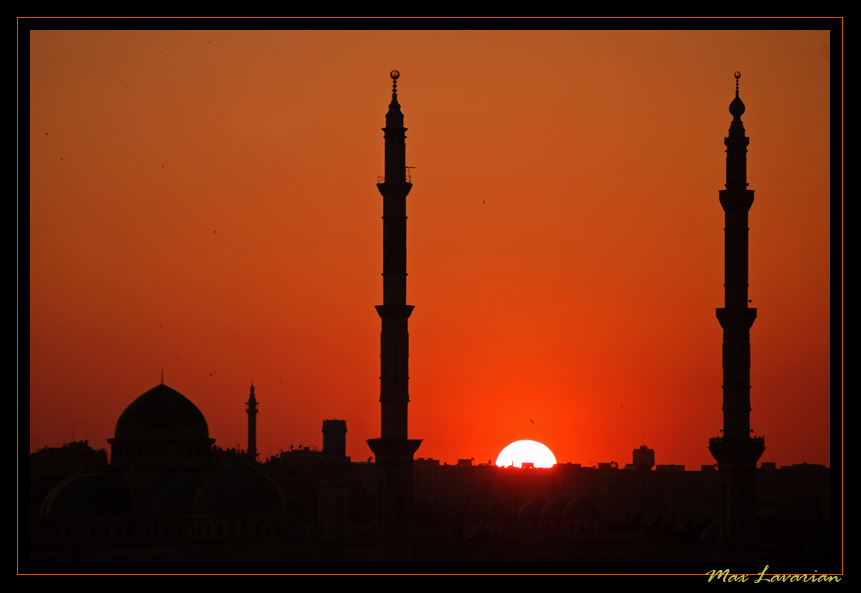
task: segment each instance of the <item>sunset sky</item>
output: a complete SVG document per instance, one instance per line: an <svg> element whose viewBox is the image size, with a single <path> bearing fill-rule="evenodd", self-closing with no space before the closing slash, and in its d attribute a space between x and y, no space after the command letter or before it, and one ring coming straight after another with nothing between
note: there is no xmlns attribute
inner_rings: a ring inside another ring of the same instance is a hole
<svg viewBox="0 0 861 593"><path fill-rule="evenodd" d="M368 30L56 31L29 31L29 214L20 192L21 254L29 247L29 273L20 261L21 284L29 283L29 450L85 439L104 449L124 408L161 379L199 406L219 447L247 447L245 403L252 380L259 403L258 446L262 458L301 445L321 448L323 419L347 420L347 453L355 462L372 456L365 440L380 435L378 304L382 304L382 200L375 185L384 168L382 126L391 94L390 70L396 69L414 188L407 199L410 326L410 438L424 439L415 457L488 463L514 439L546 443L561 463L631 462L633 449L644 443L655 450L657 464L713 465L707 442L721 429L721 331L714 309L723 306L723 213L717 196L725 181L725 140L738 69L748 145L748 181L755 197L750 213L750 297L759 314L751 330L751 426L767 443L762 462L831 464L830 392L840 406L840 384L831 380L831 309L831 232L832 191L838 201L842 187L831 188L831 34L823 31ZM19 413L28 414L22 386Z"/></svg>

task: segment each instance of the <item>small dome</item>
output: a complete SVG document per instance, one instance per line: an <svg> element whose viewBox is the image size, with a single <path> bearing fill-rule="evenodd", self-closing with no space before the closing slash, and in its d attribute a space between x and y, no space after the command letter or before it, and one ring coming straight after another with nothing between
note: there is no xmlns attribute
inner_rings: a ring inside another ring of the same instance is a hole
<svg viewBox="0 0 861 593"><path fill-rule="evenodd" d="M194 498L193 509L196 514L281 514L286 512L286 502L280 489L266 474L242 460L236 460L227 464L210 477L200 488Z"/></svg>
<svg viewBox="0 0 861 593"><path fill-rule="evenodd" d="M547 502L542 497L535 497L523 505L518 512L517 519L519 521L537 521L539 518L542 510Z"/></svg>
<svg viewBox="0 0 861 593"><path fill-rule="evenodd" d="M735 118L740 117L745 111L745 106L740 98L737 93L729 107L729 111L731 115Z"/></svg>
<svg viewBox="0 0 861 593"><path fill-rule="evenodd" d="M78 473L68 478L56 486L48 495L42 503L40 514L45 518L119 517L131 515L132 504L130 491L125 481L120 475L111 473L91 474Z"/></svg>
<svg viewBox="0 0 861 593"><path fill-rule="evenodd" d="M601 512L592 500L581 495L572 500L564 509L563 516L566 521L601 521Z"/></svg>
<svg viewBox="0 0 861 593"><path fill-rule="evenodd" d="M543 521L556 521L561 520L564 510L569 502L570 501L566 498L559 496L547 503L541 511L540 518Z"/></svg>
<svg viewBox="0 0 861 593"><path fill-rule="evenodd" d="M204 416L192 402L180 393L162 383L137 398L126 408L117 421L115 432L115 440L144 440L148 441L159 440L182 441L205 439L209 437L208 426Z"/></svg>

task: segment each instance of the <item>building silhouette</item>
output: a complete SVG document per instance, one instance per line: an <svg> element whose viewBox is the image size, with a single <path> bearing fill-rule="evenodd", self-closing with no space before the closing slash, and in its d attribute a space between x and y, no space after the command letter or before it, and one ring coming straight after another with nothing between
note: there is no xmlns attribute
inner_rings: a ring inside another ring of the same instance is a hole
<svg viewBox="0 0 861 593"><path fill-rule="evenodd" d="M318 479L317 534L320 539L340 541L351 536L351 494L351 468L350 459L346 454L346 436L347 430L346 421L341 419L323 420L323 455Z"/></svg>
<svg viewBox="0 0 861 593"><path fill-rule="evenodd" d="M764 438L751 436L750 424L750 329L756 317L757 309L749 307L748 290L748 213L753 201L753 190L747 189L746 156L748 143L741 117L746 108L739 96L738 81L741 73L735 72L736 92L728 109L733 117L725 143L726 147L726 187L719 192L721 205L725 212L725 306L717 309L717 317L723 330L722 364L723 368L723 435L710 439L709 449L716 460L722 479L722 511L720 525L721 538L728 542L753 541L756 523L755 492L756 464L764 450Z"/></svg>

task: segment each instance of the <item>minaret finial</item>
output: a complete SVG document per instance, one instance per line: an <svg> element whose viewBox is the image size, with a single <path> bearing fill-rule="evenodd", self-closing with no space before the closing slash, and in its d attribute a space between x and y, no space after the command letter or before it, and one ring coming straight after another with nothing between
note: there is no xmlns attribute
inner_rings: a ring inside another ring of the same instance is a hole
<svg viewBox="0 0 861 593"><path fill-rule="evenodd" d="M736 85L735 96L730 105L729 110L733 117L733 125L731 125L731 130L738 125L738 129L742 130L740 116L745 112L745 107L739 95L739 79L741 75L739 71L737 71L733 74L736 80Z"/></svg>
<svg viewBox="0 0 861 593"><path fill-rule="evenodd" d="M393 81L393 98L396 98L397 94L397 80L399 77L399 71L397 70L393 70L389 73Z"/></svg>

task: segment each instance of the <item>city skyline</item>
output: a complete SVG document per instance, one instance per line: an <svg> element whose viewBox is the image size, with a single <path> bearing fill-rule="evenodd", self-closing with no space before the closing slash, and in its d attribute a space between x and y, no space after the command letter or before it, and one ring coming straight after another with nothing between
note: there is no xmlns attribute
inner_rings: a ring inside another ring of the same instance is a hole
<svg viewBox="0 0 861 593"><path fill-rule="evenodd" d="M301 444L321 447L320 424L331 417L347 421L347 455L359 461L372 455L363 441L379 434L379 320L373 306L382 304L381 200L374 184L383 172L382 128L391 69L397 67L413 187L407 200L410 325L410 436L424 441L416 457L492 461L506 444L524 438L544 442L562 463L626 462L643 441L656 451L657 463L713 464L707 443L721 425L720 327L714 315L723 294L723 223L720 203L734 71L739 70L748 146L748 181L756 196L750 219L750 295L760 314L751 333L752 426L769 443L761 461L830 464L830 43L828 31L130 31L32 32L30 81L30 450L83 438L103 448L120 411L161 379L194 401L207 419L217 445L247 447L245 403L253 380L259 405L256 446L262 458Z"/></svg>

